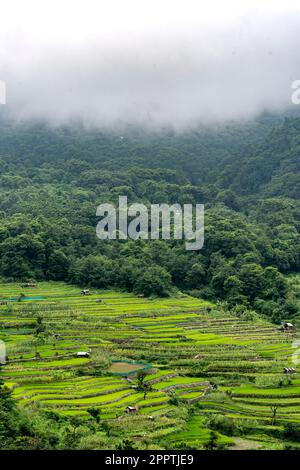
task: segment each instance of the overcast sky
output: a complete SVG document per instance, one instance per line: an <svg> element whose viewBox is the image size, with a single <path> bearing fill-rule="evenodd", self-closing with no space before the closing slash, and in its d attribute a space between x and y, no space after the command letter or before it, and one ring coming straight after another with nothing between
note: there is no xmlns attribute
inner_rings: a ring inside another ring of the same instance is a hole
<svg viewBox="0 0 300 470"><path fill-rule="evenodd" d="M71 118L80 118L89 123L100 125L123 121L136 123L169 124L182 127L201 122L212 122L233 119L249 118L264 110L276 111L285 109L291 105L291 85L293 80L300 79L300 1L244 0L78 0L0 0L0 79L5 80L7 88L7 106L18 119L33 118L46 118L54 122L64 122Z"/></svg>

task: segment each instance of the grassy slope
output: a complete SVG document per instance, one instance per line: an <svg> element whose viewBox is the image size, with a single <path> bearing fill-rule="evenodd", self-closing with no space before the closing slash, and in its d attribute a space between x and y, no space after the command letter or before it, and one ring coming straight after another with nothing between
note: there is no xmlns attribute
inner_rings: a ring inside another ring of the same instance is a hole
<svg viewBox="0 0 300 470"><path fill-rule="evenodd" d="M296 373L290 385L279 385L284 379L282 372L284 366L291 365L291 348L294 337L280 332L277 327L263 321L253 323L223 314L217 310L207 311L207 303L187 296L164 299L144 299L116 291L98 291L87 297L80 296L80 288L59 283L41 283L35 288L21 288L19 284L0 284L0 296L4 299L18 296L23 291L27 297L44 297L36 300L17 302L0 305L0 338L6 342L9 361L1 373L9 385L14 388L14 397L25 407L38 401L43 409L54 410L66 415L77 414L87 417L86 409L91 405L101 408L101 415L112 420L115 426L123 426L115 418L124 415L125 406L135 404L139 406L139 416L123 418L131 423L125 431L134 439L139 439L141 421L151 414L154 419L153 430L147 436L152 445L177 448L182 442L199 449L208 437L209 431L205 426L205 418L219 414L248 424L247 438L242 442L254 442L253 449L258 445L271 448L282 445L273 435L274 426L270 425L271 414L270 404L278 404L276 427L280 428L286 422L300 422L300 380ZM91 376L97 360L108 369L110 360L127 360L154 364L146 380L152 384L152 389L146 396L132 388L134 384L108 372L105 376ZM44 340L34 337L34 327L38 316L42 316L47 334ZM197 401L200 407L192 419L180 414L185 407L190 407ZM90 359L76 358L76 352L89 349L93 350ZM227 445L234 442L219 433L219 441ZM208 382L218 383L218 391L208 391ZM169 398L175 396L179 401L180 407L172 405ZM177 416L174 423L169 425L173 415ZM59 340L53 337L53 333L61 335ZM103 302L95 302L99 296Z"/></svg>

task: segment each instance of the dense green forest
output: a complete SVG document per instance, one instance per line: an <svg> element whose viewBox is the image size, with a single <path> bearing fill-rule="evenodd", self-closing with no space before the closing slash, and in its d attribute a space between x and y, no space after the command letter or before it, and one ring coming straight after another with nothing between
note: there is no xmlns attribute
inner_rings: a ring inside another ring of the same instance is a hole
<svg viewBox="0 0 300 470"><path fill-rule="evenodd" d="M193 129L179 133L169 129L151 130L122 127L116 130L84 128L79 123L55 128L41 122L15 123L3 116L0 122L0 208L1 212L0 239L0 276L5 280L63 280L82 285L100 287L116 287L146 295L167 295L176 287L195 296L210 300L223 300L238 311L256 311L276 322L294 315L297 309L284 275L299 271L300 224L299 211L300 181L300 119L296 117L280 117L264 114L252 122L232 123L214 128ZM96 207L103 202L117 203L118 195L127 195L129 203L137 201L145 203L205 203L205 241L203 249L197 252L187 252L181 241L99 241L96 236Z"/></svg>
<svg viewBox="0 0 300 470"><path fill-rule="evenodd" d="M283 117L264 114L254 121L179 132L167 128L159 130L123 127L116 130L84 128L78 122L68 126L52 127L42 122L13 122L3 116L0 121L0 277L3 282L28 281L60 281L95 288L117 288L147 297L164 296L180 291L214 303L220 301L220 308L247 324L245 336L251 335L251 321L260 318L278 323L298 315L297 280L289 283L287 274L300 272L300 202L300 119L296 117ZM158 203L205 203L205 240L203 250L190 252L185 250L184 242L172 240L100 241L96 236L96 207L103 202L117 203L119 195L126 195L129 202ZM90 440L98 427L97 408L89 408L88 413L96 419L87 424L75 416L69 419L54 412L40 414L34 406L27 408L18 407L10 389L0 382L0 447L20 449L69 448L94 448L91 443L76 443L73 438L83 423ZM204 373L205 367L215 367L212 355L212 365L204 360L201 366L189 359L180 373L192 376ZM142 349L132 347L132 352L117 349L115 358L123 355L138 360L145 359ZM62 368L51 380L63 380L77 374L91 374L90 370L66 372ZM41 316L34 322L33 341L43 336L45 327ZM231 423L226 417L220 426L212 421L209 426L231 436L236 430L223 428ZM230 386L257 379L242 375L238 378L234 373L228 378ZM178 415L188 411L184 407L176 410L176 423L190 420L191 416ZM161 351L154 359L165 367L169 362ZM119 449L132 449L130 441L124 439ZM102 424L109 437L110 427L104 420ZM22 363L23 357L16 347L15 353ZM114 326L110 327L106 317L109 333L114 335ZM48 344L40 344L42 355ZM236 354L235 346L231 346L230 355ZM101 333L105 333L105 323L103 319ZM225 379L216 376L221 386ZM284 428L281 437L288 431Z"/></svg>

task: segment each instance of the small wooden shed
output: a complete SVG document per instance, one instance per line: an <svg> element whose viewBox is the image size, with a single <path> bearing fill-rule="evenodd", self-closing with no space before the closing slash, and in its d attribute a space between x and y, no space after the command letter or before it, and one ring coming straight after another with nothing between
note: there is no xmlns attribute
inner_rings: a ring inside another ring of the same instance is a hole
<svg viewBox="0 0 300 470"><path fill-rule="evenodd" d="M131 414L137 413L138 411L138 407L136 406L127 406L126 410L124 411Z"/></svg>
<svg viewBox="0 0 300 470"><path fill-rule="evenodd" d="M294 325L293 324L289 322L285 322L284 324L283 322L283 327L285 331L292 331L294 329Z"/></svg>
<svg viewBox="0 0 300 470"><path fill-rule="evenodd" d="M81 295L90 295L91 293L90 294L90 289L84 289L81 291Z"/></svg>
<svg viewBox="0 0 300 470"><path fill-rule="evenodd" d="M90 353L89 352L81 351L82 352L77 352L76 356L79 358L88 358L90 357Z"/></svg>

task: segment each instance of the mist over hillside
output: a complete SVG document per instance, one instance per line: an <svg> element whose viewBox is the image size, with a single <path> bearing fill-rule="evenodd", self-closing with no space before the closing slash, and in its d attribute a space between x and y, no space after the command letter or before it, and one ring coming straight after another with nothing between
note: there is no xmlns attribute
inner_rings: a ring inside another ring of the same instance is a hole
<svg viewBox="0 0 300 470"><path fill-rule="evenodd" d="M282 275L299 270L299 198L300 194L299 173L300 158L298 144L300 137L300 118L265 114L256 120L178 133L168 129L155 132L135 127L111 130L94 128L87 129L79 125L54 127L38 122L15 123L5 120L1 122L0 148L1 176L0 202L2 213L2 226L0 275L14 279L36 278L72 281L100 287L117 286L136 291L139 277L149 265L157 269L157 281L164 296L174 286L208 299L218 298L246 308L254 308L277 321L297 312ZM112 242L97 240L95 230L97 224L96 209L101 202L117 204L119 195L127 196L129 202L157 203L206 204L205 242L202 250L192 254L185 251L184 243L174 240ZM117 267L120 262L124 265L121 270Z"/></svg>
<svg viewBox="0 0 300 470"><path fill-rule="evenodd" d="M292 107L292 83L299 78L299 62L297 44L300 19L299 4L292 0L280 4L266 0L238 2L234 0L223 2L214 0L209 3L190 0L187 9L183 8L180 0L153 1L146 6L137 0L102 2L87 0L84 10L79 4L72 5L71 18L68 8L57 1L44 2L42 7L36 0L30 0L24 6L15 0L2 7L2 24L0 56L1 64L1 78L7 84L7 106L16 120L45 119L54 124L63 124L79 119L92 126L114 126L122 123L147 126L155 129L165 125L180 130L203 124L220 123L227 121L253 119L265 110L269 112L282 112Z"/></svg>

